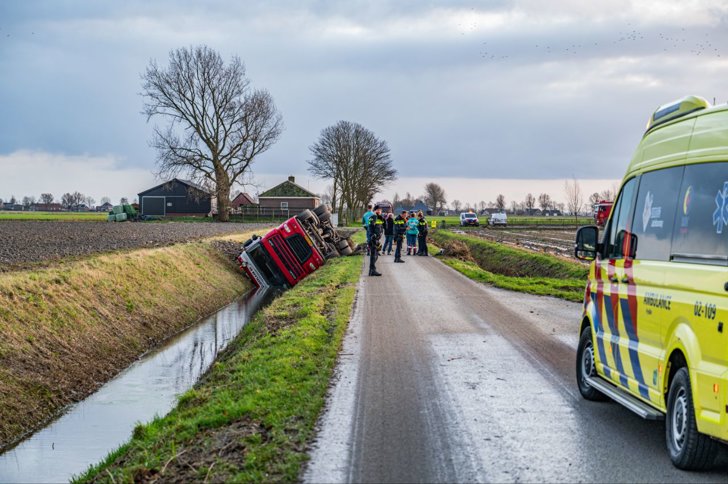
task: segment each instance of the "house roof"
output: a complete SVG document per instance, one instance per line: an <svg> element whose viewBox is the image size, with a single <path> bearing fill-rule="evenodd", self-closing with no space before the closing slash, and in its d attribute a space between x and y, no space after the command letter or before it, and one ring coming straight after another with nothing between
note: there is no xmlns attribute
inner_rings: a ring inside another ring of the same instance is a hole
<svg viewBox="0 0 728 484"><path fill-rule="evenodd" d="M214 195L211 191L191 181L177 178L173 179L165 182L145 190L139 193L140 196L148 192L162 187L175 181L182 184L204 193L208 195Z"/></svg>
<svg viewBox="0 0 728 484"><path fill-rule="evenodd" d="M287 180L282 183L266 191L259 195L258 199L269 197L280 197L303 198L318 198L318 196L295 183L289 180Z"/></svg>
<svg viewBox="0 0 728 484"><path fill-rule="evenodd" d="M242 205L255 205L256 203L253 198L249 194L245 193L240 193L232 200L231 205L234 207L238 207Z"/></svg>

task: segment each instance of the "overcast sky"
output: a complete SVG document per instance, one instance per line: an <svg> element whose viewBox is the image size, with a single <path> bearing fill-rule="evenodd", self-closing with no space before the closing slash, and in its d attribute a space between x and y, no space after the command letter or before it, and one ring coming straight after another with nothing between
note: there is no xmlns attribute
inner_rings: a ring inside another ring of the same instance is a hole
<svg viewBox="0 0 728 484"><path fill-rule="evenodd" d="M388 142L401 179L385 190L385 196L408 191L419 195L426 180L442 182L449 197L467 201L494 200L500 188L511 199L551 187L553 197L560 198L564 178L576 177L595 189L620 179L655 107L692 93L723 104L728 98L728 2L715 0L607 1L559 0L469 1L204 1L0 0L0 198L77 190L93 196L130 197L154 184L155 152L148 145L152 127L141 114L140 74L153 58L165 65L169 50L203 43L219 51L226 60L235 55L243 59L253 86L269 90L284 118L285 130L279 142L254 163L254 176L263 189L293 174L304 185L321 192L327 183L313 179L305 172L309 149L323 128L342 119L359 122Z"/></svg>

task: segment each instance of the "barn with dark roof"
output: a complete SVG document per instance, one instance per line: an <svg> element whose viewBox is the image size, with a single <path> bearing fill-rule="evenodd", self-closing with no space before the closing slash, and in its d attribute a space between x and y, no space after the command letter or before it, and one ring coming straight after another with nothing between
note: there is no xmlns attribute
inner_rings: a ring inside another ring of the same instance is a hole
<svg viewBox="0 0 728 484"><path fill-rule="evenodd" d="M207 216L212 212L212 206L213 194L205 188L188 180L175 178L171 180L146 190L138 194L141 216Z"/></svg>

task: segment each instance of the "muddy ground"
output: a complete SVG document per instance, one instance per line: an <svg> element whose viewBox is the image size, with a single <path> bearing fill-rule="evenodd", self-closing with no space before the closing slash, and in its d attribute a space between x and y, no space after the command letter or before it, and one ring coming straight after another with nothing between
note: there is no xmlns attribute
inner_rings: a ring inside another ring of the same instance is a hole
<svg viewBox="0 0 728 484"><path fill-rule="evenodd" d="M572 228L564 229L520 229L500 228L496 229L488 228L480 228L476 229L468 229L462 232L467 234L477 236L488 240L495 241L509 245L522 247L539 252L551 254L573 259L573 254L576 229Z"/></svg>
<svg viewBox="0 0 728 484"><path fill-rule="evenodd" d="M272 224L204 223L98 223L76 222L2 221L0 225L0 272L31 267L47 261L54 261L69 257L83 256L91 254L127 249L159 247L208 237L248 232L260 226L261 234Z"/></svg>

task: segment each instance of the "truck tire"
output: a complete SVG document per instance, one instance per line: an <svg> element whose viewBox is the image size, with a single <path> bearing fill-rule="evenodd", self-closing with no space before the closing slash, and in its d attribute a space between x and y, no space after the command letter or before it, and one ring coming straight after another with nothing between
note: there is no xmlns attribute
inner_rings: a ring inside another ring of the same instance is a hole
<svg viewBox="0 0 728 484"><path fill-rule="evenodd" d="M326 204L322 204L313 209L313 213L319 217L320 218L322 214L327 213L331 214L330 213L330 212L327 205Z"/></svg>
<svg viewBox="0 0 728 484"><path fill-rule="evenodd" d="M303 223L308 223L318 227L319 224L319 220L316 214L310 210L305 210L296 216L297 220Z"/></svg>
<svg viewBox="0 0 728 484"><path fill-rule="evenodd" d="M329 259L335 258L340 256L339 252L334 244L330 243L328 245L327 243L329 250L329 254L326 256L328 260Z"/></svg>
<svg viewBox="0 0 728 484"><path fill-rule="evenodd" d="M586 400L595 401L605 401L609 399L606 396L588 384L586 380L587 377L593 377L597 375L596 370L594 356L594 349L591 331L591 326L586 326L581 334L577 350L576 367L576 374L578 387L581 394Z"/></svg>
<svg viewBox="0 0 728 484"><path fill-rule="evenodd" d="M718 443L706 435L699 433L697 428L688 367L681 367L675 374L671 383L667 400L666 429L666 441L669 454L673 464L678 468L685 470L701 470L710 467L713 463L718 452Z"/></svg>
<svg viewBox="0 0 728 484"><path fill-rule="evenodd" d="M324 212L320 214L316 214L318 217L321 224L326 223L330 221L331 217L331 213L327 211Z"/></svg>
<svg viewBox="0 0 728 484"><path fill-rule="evenodd" d="M349 244L349 241L345 239L341 239L337 244L337 249L341 256L346 256L350 255L353 251Z"/></svg>

